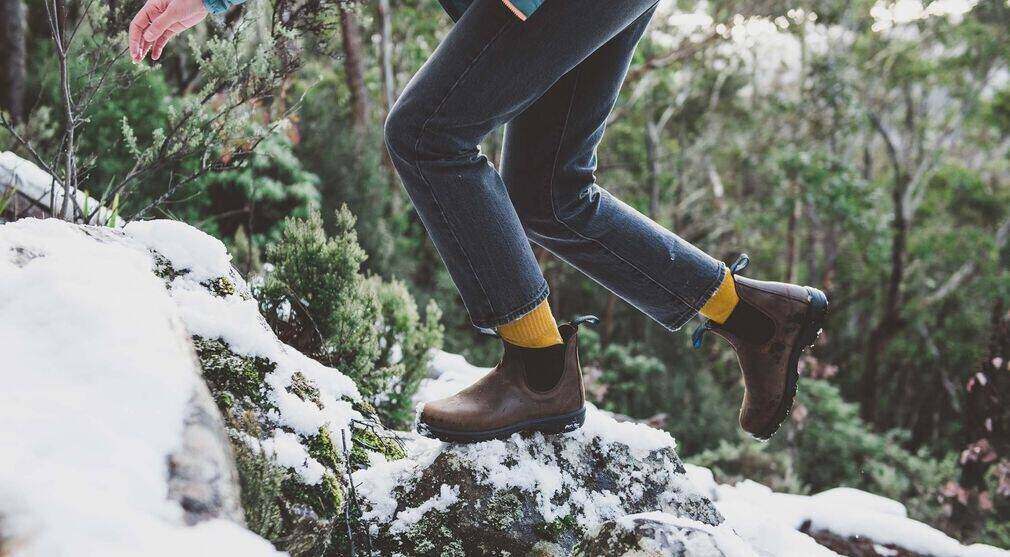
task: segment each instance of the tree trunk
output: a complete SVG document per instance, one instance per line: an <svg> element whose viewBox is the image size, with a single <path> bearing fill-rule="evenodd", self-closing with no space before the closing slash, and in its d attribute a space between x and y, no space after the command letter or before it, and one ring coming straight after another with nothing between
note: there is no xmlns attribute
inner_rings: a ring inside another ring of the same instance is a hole
<svg viewBox="0 0 1010 557"><path fill-rule="evenodd" d="M657 125L651 122L647 122L645 138L646 140L646 151L648 167L648 173L647 177L649 192L648 217L654 221L657 219L660 200L660 182L659 177L661 172L660 165L659 145L660 137L660 130Z"/></svg>
<svg viewBox="0 0 1010 557"><path fill-rule="evenodd" d="M883 352L903 326L901 311L901 288L904 277L908 225L905 215L904 196L911 178L904 172L896 171L895 184L892 193L893 211L891 253L891 268L887 283L882 316L878 323L871 332L867 347L867 358L861 385L861 405L862 417L869 422L875 423L877 416L878 382L878 370Z"/></svg>
<svg viewBox="0 0 1010 557"><path fill-rule="evenodd" d="M787 221L786 248L786 269L784 281L788 283L792 283L796 282L797 253L797 236L799 233L798 226L801 208L802 208L799 193L798 183L794 180L790 180L789 189L793 199L792 208Z"/></svg>
<svg viewBox="0 0 1010 557"><path fill-rule="evenodd" d="M24 104L26 69L26 8L23 0L0 0L0 27L3 31L0 35L0 109L8 113L13 124L24 120Z"/></svg>
<svg viewBox="0 0 1010 557"><path fill-rule="evenodd" d="M346 82L350 92L352 108L352 121L357 132L367 129L369 109L369 100L364 78L364 65L361 35L356 15L352 8L341 4L340 13L340 21L342 33L342 42L344 53L344 68Z"/></svg>
<svg viewBox="0 0 1010 557"><path fill-rule="evenodd" d="M393 55L392 36L392 12L389 0L378 0L376 5L378 17L380 21L380 54L383 78L383 87L387 113L393 106L395 99L395 77L392 59Z"/></svg>

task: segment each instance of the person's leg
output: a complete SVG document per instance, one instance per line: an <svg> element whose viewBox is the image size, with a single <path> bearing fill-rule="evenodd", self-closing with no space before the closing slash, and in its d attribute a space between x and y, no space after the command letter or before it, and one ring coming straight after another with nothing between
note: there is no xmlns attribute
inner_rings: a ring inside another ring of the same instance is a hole
<svg viewBox="0 0 1010 557"><path fill-rule="evenodd" d="M391 157L407 191L455 283L475 325L489 330L510 323L537 308L548 296L548 288L500 175L479 151L479 142L491 131L523 112L559 79L646 12L656 0L626 0L618 3L596 0L571 0L547 2L525 22L520 22L497 0L476 0L407 86L386 122L386 138Z"/></svg>
<svg viewBox="0 0 1010 557"><path fill-rule="evenodd" d="M728 273L722 264L610 195L595 183L596 150L639 39L652 15L648 12L573 69L507 127L502 173L528 237L572 264L671 330L679 327L698 312L709 319L695 336L697 345L706 329L726 338L737 352L746 387L740 415L741 426L758 438L767 438L778 429L791 407L796 386L799 355L816 337L827 311L827 298L817 289L734 276L747 264L744 258Z"/></svg>
<svg viewBox="0 0 1010 557"><path fill-rule="evenodd" d="M507 125L501 173L530 239L568 262L672 331L680 327L704 306L726 276L724 265L610 194L595 182L596 150L630 64L636 46L653 13L649 10L561 79L548 92Z"/></svg>

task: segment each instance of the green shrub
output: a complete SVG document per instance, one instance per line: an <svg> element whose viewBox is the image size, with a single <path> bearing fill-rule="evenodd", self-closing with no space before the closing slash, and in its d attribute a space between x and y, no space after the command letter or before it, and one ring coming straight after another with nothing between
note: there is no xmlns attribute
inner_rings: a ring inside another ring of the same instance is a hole
<svg viewBox="0 0 1010 557"><path fill-rule="evenodd" d="M591 397L601 408L641 419L657 417L677 440L682 456L713 447L722 439L732 439L737 435L736 412L739 396L735 388L726 388L711 372L698 372L694 361L667 356L661 359L653 355L644 344L635 343L623 344L612 342L605 347L601 345L600 336L595 330L585 327L580 330L580 354Z"/></svg>
<svg viewBox="0 0 1010 557"><path fill-rule="evenodd" d="M770 449L768 445L751 442L733 443L723 440L717 448L705 451L688 459L691 463L711 469L717 482L732 485L744 480L749 479L765 485L778 492L804 493L805 489L801 480L796 473L792 457L789 452Z"/></svg>
<svg viewBox="0 0 1010 557"><path fill-rule="evenodd" d="M413 417L413 396L417 391L420 381L426 376L432 348L441 348L443 330L440 323L441 311L433 301L426 306L424 321L420 316L417 305L404 283L397 280L386 282L374 276L369 279L380 305L379 340L380 353L375 364L377 368L389 370L385 375L392 378L374 402L379 413L390 427L403 427L409 424Z"/></svg>
<svg viewBox="0 0 1010 557"><path fill-rule="evenodd" d="M941 459L932 458L925 451L911 452L902 447L908 432L896 431L877 433L860 418L857 405L844 401L837 386L823 380L801 379L797 402L798 413L794 409L794 414L803 418L791 420L785 431L779 433L769 446L771 450L789 451L794 455L796 474L813 493L837 486L855 487L903 502L913 518L935 523L943 510L936 504L937 490L956 475L956 458L953 454Z"/></svg>
<svg viewBox="0 0 1010 557"><path fill-rule="evenodd" d="M266 274L258 296L262 311L282 341L351 377L365 396L374 395L385 382L385 378L375 376L374 363L379 355L377 323L381 314L378 298L360 269L367 256L358 244L354 228L355 219L345 207L336 214L337 232L333 237L326 237L319 213L313 213L306 219L288 219L283 224L278 242L268 247L267 258L273 267Z"/></svg>
<svg viewBox="0 0 1010 557"><path fill-rule="evenodd" d="M356 383L361 393L391 425L402 426L410 422L413 409L411 398L426 373L430 350L442 346L441 313L436 304L430 302L422 320L416 303L404 284L398 281L385 282L377 276L367 277L361 269L367 255L358 243L354 229L355 219L345 206L334 217L337 233L328 237L317 212L304 219L287 219L282 226L279 240L268 249L267 258L271 266L255 292L265 316L281 340L351 377Z"/></svg>

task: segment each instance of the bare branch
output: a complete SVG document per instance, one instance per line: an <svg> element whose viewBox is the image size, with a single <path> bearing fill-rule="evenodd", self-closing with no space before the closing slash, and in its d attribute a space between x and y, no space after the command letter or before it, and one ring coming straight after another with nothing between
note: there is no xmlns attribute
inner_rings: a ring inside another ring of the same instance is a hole
<svg viewBox="0 0 1010 557"><path fill-rule="evenodd" d="M975 257L967 261L945 281L945 283L924 298L922 304L924 308L942 301L955 291L978 272L978 261ZM994 249L998 252L1004 248L1010 238L1010 218L1007 218L996 231Z"/></svg>

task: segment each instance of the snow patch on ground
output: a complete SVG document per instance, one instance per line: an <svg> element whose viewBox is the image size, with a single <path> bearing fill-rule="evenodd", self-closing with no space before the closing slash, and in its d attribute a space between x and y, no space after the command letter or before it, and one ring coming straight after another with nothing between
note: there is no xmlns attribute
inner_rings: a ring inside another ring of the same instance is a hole
<svg viewBox="0 0 1010 557"><path fill-rule="evenodd" d="M205 554L278 555L269 543L228 520L213 520L187 528L180 505L167 499L168 455L180 448L187 403L200 376L178 308L151 270L151 258L147 251L129 242L97 242L78 227L58 221L27 219L0 226L0 343L4 353L0 376L0 454L0 513L4 518L4 534L15 539L18 556L91 555L169 556Z"/></svg>
<svg viewBox="0 0 1010 557"><path fill-rule="evenodd" d="M893 545L918 553L935 557L1010 557L1010 552L982 544L967 546L928 525L908 518L904 504L853 488L835 488L811 496L777 493L757 482L746 480L734 486L716 484L710 470L687 464L688 475L714 502L726 519L726 524L735 530L763 555L787 556L834 555L830 551L818 545L809 536L797 531L808 522L813 530L823 530L845 537L862 537L882 545Z"/></svg>

